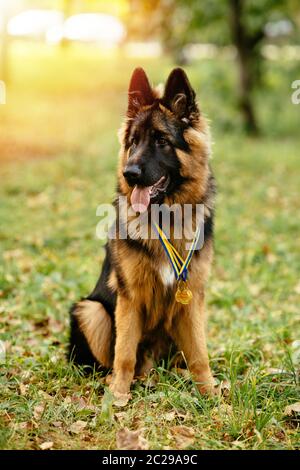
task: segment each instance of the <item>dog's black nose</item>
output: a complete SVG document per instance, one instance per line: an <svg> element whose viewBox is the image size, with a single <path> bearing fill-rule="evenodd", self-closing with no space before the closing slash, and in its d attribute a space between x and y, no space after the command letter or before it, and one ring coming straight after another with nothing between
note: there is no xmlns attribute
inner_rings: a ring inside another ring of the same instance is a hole
<svg viewBox="0 0 300 470"><path fill-rule="evenodd" d="M138 165L134 164L132 165L130 165L126 166L125 171L124 169L123 175L129 183L134 183L138 181L141 176L142 172L141 168Z"/></svg>

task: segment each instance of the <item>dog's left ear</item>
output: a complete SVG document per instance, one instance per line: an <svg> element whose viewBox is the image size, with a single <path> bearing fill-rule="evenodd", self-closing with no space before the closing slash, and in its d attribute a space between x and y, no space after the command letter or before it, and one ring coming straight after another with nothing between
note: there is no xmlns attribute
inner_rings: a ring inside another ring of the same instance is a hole
<svg viewBox="0 0 300 470"><path fill-rule="evenodd" d="M136 68L133 73L130 81L128 93L128 108L127 115L131 116L136 114L142 106L149 105L153 104L154 100L153 93L149 81L145 72L142 68Z"/></svg>
<svg viewBox="0 0 300 470"><path fill-rule="evenodd" d="M186 74L183 69L179 68L175 68L170 74L165 87L165 91L164 95L162 99L162 104L172 111L178 118L189 118L191 113L197 111L197 105L195 99L196 95L193 89L190 84L189 80Z"/></svg>

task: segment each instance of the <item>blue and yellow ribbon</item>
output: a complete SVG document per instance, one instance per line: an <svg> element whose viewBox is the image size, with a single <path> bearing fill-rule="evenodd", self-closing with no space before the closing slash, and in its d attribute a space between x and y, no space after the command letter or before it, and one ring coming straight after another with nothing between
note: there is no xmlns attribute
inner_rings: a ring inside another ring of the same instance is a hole
<svg viewBox="0 0 300 470"><path fill-rule="evenodd" d="M188 267L191 261L194 252L198 244L201 232L201 223L198 227L191 247L185 261L181 256L172 244L171 244L163 230L160 228L158 224L154 223L154 225L158 233L160 242L161 242L164 249L174 270L176 280L181 280L186 281L188 274Z"/></svg>

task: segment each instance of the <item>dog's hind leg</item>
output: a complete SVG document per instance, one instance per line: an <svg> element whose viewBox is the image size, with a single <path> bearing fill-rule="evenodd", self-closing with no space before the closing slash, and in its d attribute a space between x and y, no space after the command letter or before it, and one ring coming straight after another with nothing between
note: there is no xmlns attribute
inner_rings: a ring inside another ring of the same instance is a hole
<svg viewBox="0 0 300 470"><path fill-rule="evenodd" d="M78 364L85 365L92 365L97 364L109 369L112 365L113 358L114 338L112 320L103 305L99 301L83 300L73 306L71 310L71 330L69 350L69 358Z"/></svg>

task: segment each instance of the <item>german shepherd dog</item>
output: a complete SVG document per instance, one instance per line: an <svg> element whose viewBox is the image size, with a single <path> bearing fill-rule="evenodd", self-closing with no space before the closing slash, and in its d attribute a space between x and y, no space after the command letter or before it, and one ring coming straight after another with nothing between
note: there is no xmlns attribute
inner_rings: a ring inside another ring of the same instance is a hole
<svg viewBox="0 0 300 470"><path fill-rule="evenodd" d="M189 266L188 284L193 296L192 300L187 306L175 301L177 283L165 251L159 239L146 239L130 237L110 239L106 246L106 254L100 277L92 293L71 308L71 331L69 356L75 363L94 365L113 370L110 388L115 397L130 397L130 386L134 376L147 373L158 360L169 357L170 349L181 353L201 393L214 393L214 380L210 369L206 344L204 294L213 255L213 215L215 184L209 162L210 154L210 135L208 125L197 104L195 94L185 72L180 68L174 69L169 76L163 93L152 88L143 69L138 68L133 71L129 87L127 116L119 134L121 147L119 158L117 196L124 196L128 206L142 207L148 212L152 204L203 205L204 209L204 242L202 248L195 251ZM175 238L171 225L170 241L184 259L188 254L186 237ZM120 204L116 203L117 217L122 216Z"/></svg>

